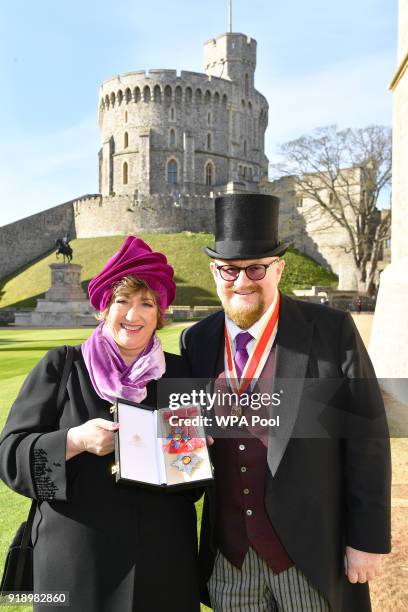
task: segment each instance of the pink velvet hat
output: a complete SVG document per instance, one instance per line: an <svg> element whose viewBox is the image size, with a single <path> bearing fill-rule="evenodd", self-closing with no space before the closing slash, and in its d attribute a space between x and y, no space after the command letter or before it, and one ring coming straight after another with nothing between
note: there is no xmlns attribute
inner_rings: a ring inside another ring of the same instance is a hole
<svg viewBox="0 0 408 612"><path fill-rule="evenodd" d="M174 274L173 268L167 263L167 259L163 253L155 252L142 240L134 236L129 236L125 241L120 250L111 257L100 273L91 280L88 286L89 299L93 307L99 311L103 311L107 306L111 297L113 285L127 275L132 275L146 282L149 287L158 293L160 309L165 310L175 299L176 287L173 280Z"/></svg>

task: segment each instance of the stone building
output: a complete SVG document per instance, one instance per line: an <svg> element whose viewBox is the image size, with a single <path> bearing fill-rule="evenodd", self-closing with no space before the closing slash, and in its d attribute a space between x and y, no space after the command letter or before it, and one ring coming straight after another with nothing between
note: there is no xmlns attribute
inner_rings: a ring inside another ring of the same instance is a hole
<svg viewBox="0 0 408 612"><path fill-rule="evenodd" d="M307 255L326 268L331 270L339 276L338 289L342 291L359 290L359 276L350 247L350 238L345 227L334 221L331 215L311 197L310 193L317 192L323 203L336 211L338 217L343 214L351 227L356 226L358 207L368 188L361 167L342 169L335 186L337 202L332 190L327 188L329 181L323 180L325 175L315 174L306 174L301 181L295 176L285 176L268 184L268 191L281 199L279 233L298 250ZM389 252L385 247L382 251L382 258L378 266L381 270L389 260ZM378 222L381 218L381 211L378 210ZM307 185L307 190L301 188Z"/></svg>
<svg viewBox="0 0 408 612"><path fill-rule="evenodd" d="M105 81L101 86L99 100L99 124L101 129L102 147L99 155L100 171L100 191L103 198L119 195L129 198L129 202L137 202L153 194L180 196L202 195L209 196L214 191L225 191L231 182L240 183L240 189L257 191L261 176L267 176L267 161L264 151L264 138L268 117L267 99L254 88L254 78L256 63L256 41L242 34L228 33L204 43L204 74L183 71L178 75L175 70L152 70L127 73Z"/></svg>

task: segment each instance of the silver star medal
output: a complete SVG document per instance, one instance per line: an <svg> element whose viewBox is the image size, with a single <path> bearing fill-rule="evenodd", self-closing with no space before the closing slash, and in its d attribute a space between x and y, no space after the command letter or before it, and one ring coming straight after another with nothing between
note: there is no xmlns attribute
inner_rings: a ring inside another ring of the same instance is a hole
<svg viewBox="0 0 408 612"><path fill-rule="evenodd" d="M175 461L173 461L171 465L177 468L182 472L186 472L189 476L202 462L204 460L197 455L193 454L183 454L178 457Z"/></svg>

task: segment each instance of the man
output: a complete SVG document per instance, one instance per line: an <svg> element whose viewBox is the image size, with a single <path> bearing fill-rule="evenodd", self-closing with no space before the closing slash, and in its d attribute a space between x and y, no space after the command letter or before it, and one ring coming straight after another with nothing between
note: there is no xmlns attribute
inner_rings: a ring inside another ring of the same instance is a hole
<svg viewBox="0 0 408 612"><path fill-rule="evenodd" d="M278 242L279 200L271 195L245 194L217 198L215 205L216 223L215 248L204 249L211 259L210 267L224 311L208 317L184 332L181 339L181 350L190 362L193 376L227 381L238 393L254 391L254 384L271 381L272 388L279 393L280 431L271 426L266 437L248 427L237 431L236 437L216 437L211 449L217 485L206 493L202 522L200 560L204 603L213 605L214 612L331 610L345 612L366 612L371 609L367 582L378 574L381 555L390 551L390 449L382 399L370 360L349 314L328 307L294 300L280 293L278 287L285 265L281 257L288 247ZM241 409L234 407L230 414L241 415ZM242 415L251 410L242 408Z"/></svg>

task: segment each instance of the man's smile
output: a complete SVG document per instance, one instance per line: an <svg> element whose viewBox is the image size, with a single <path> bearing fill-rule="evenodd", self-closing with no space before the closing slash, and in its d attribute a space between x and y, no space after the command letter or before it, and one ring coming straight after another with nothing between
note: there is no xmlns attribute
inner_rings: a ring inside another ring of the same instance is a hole
<svg viewBox="0 0 408 612"><path fill-rule="evenodd" d="M259 292L258 288L257 288L251 287L253 288L241 289L233 289L230 294L231 297L237 296L239 298L243 298L254 295L259 295L260 292Z"/></svg>

